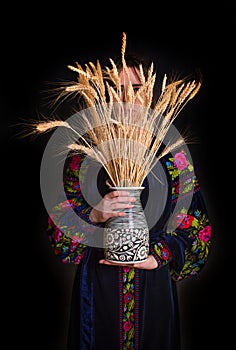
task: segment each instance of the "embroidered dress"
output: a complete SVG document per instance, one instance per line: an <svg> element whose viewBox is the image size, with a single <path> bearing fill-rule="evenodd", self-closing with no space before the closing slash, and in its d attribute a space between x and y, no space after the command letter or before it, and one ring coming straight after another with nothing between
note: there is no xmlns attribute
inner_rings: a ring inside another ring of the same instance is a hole
<svg viewBox="0 0 236 350"><path fill-rule="evenodd" d="M147 208L146 213L147 219L150 224L150 252L158 262L158 268L151 270L136 269L129 267L101 265L97 262L104 257L103 248L84 244L84 238L86 227L73 225L73 215L71 216L71 208L91 229L91 235L96 235L96 229L102 225L93 225L89 220L89 214L92 208L90 199L96 191L97 186L102 196L108 191L105 172L101 170L99 176L95 177L96 173L91 166L86 166L87 159L79 155L75 155L70 158L66 169L64 186L68 201L59 203L53 210L49 218L48 234L55 253L62 263L77 264L77 270L74 283L71 304L70 323L68 333L68 350L158 350L180 350L179 316L177 290L176 286L179 281L198 275L204 266L208 258L211 241L211 226L199 185L193 167L183 150L172 155L167 155L160 160L161 168L153 170L143 183L144 189L141 196L143 208ZM85 197L82 189L81 180L92 184L84 187L88 189ZM156 191L152 196L156 196L155 200L148 200L150 194L155 187ZM56 217L60 217L60 229L54 222ZM81 164L85 164L82 171ZM68 229L65 234L63 228Z"/></svg>

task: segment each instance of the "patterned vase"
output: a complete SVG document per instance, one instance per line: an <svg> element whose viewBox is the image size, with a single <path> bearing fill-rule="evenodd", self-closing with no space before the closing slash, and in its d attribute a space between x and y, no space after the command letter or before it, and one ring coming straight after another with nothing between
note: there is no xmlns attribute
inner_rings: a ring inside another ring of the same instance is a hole
<svg viewBox="0 0 236 350"><path fill-rule="evenodd" d="M104 232L104 253L107 260L117 263L129 263L142 262L147 259L149 251L149 231L145 215L141 203L140 195L144 187L113 187L113 189L130 191L129 192L131 196L136 198L133 208L122 209L127 214L123 217L115 217L111 218L106 222L106 226Z"/></svg>

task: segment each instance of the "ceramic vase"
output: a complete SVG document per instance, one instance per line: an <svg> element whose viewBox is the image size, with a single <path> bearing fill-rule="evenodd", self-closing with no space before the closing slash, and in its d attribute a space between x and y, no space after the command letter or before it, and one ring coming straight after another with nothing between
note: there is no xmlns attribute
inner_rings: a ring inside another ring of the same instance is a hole
<svg viewBox="0 0 236 350"><path fill-rule="evenodd" d="M111 217L106 223L104 234L104 253L106 259L112 262L130 264L138 262L142 262L147 259L149 251L149 231L146 219L142 205L140 196L144 187L113 187L113 189L120 190L125 190L129 191L131 197L135 197L136 201L131 204L134 204L133 208L127 208L122 210L127 214L123 217Z"/></svg>

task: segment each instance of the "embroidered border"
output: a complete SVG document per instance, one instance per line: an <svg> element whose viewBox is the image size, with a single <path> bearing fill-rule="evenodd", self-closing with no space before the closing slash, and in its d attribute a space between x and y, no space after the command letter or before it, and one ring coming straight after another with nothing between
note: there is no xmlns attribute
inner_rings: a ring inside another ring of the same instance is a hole
<svg viewBox="0 0 236 350"><path fill-rule="evenodd" d="M119 278L120 286L119 284L120 306L120 350L138 350L138 337L139 315L139 274L137 269L126 267L119 267Z"/></svg>

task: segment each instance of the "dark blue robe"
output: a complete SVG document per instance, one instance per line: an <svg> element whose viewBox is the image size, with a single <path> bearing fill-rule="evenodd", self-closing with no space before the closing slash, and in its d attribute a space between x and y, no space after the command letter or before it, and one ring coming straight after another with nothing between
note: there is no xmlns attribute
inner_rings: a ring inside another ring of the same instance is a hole
<svg viewBox="0 0 236 350"><path fill-rule="evenodd" d="M49 218L48 234L55 253L62 263L78 264L72 294L70 320L68 332L68 350L180 350L180 326L177 291L177 283L186 278L191 278L198 275L206 263L211 243L211 228L205 204L193 166L183 150L174 154L163 157L158 164L144 181L141 199L150 229L150 252L158 262L158 267L153 270L136 269L129 267L101 265L97 262L104 257L103 248L95 244L92 239L103 225L95 225L90 222L89 215L93 205L110 189L105 185L107 177L103 169L96 171L91 164L87 166L83 156L76 155L71 157L66 168L64 186L68 202L58 203ZM74 218L74 212L80 219L79 224ZM81 164L85 164L81 172Z"/></svg>

